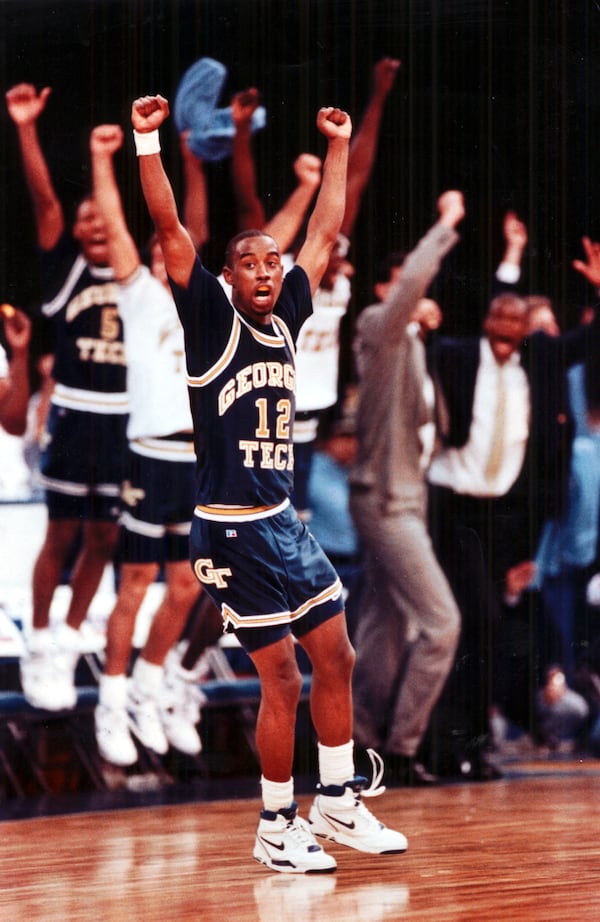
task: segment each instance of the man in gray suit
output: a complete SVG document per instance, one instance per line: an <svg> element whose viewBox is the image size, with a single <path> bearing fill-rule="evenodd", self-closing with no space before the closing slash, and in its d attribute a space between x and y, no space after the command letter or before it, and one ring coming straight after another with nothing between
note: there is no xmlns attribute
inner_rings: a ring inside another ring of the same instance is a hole
<svg viewBox="0 0 600 922"><path fill-rule="evenodd" d="M433 419L433 387L428 388L424 344L414 327L416 314L431 308L423 298L443 259L459 239L455 229L465 213L462 193L449 190L438 199L439 219L400 266L390 272L389 282L374 286L380 302L364 309L357 321L355 351L359 379L358 456L350 475L352 515L365 550L365 589L355 640L357 657L354 675L355 736L357 745L384 750L392 781L403 784L425 784L437 781L418 760L418 751L432 712L453 663L460 630L460 616L450 588L434 554L427 526L426 450L423 436Z"/></svg>

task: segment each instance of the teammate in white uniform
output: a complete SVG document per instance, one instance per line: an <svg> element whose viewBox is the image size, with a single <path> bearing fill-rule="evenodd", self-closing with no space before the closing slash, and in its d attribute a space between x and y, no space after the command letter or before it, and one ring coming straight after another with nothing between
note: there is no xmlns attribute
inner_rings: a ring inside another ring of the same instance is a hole
<svg viewBox="0 0 600 922"><path fill-rule="evenodd" d="M195 727L199 717L198 698L193 689L164 687L164 663L169 651L180 637L191 607L199 593L189 562L189 531L194 499L195 458L189 401L187 393L183 331L167 281L162 253L156 238L150 243L151 270L143 265L126 224L114 172L113 155L122 146L123 132L118 125L101 125L93 130L90 141L95 198L105 221L110 262L118 282L118 307L125 328L130 406L128 427L129 469L124 488L120 555L120 582L117 600L108 622L106 658L95 717L96 733L100 753L114 764L129 765L137 761L137 751L130 734L130 728L143 744L163 755L170 744L192 755L200 751L200 739ZM135 663L129 686L127 680L136 615L149 586L156 578L162 565L165 569L166 593L153 619L145 646Z"/></svg>

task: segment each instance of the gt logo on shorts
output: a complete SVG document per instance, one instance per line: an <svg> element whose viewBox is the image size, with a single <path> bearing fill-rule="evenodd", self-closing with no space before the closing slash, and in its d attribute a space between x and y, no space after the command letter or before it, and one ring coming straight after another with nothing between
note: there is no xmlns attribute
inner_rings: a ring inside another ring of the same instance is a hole
<svg viewBox="0 0 600 922"><path fill-rule="evenodd" d="M197 559L194 565L194 571L200 582L207 584L214 584L217 588L222 589L227 588L227 582L224 576L231 576L233 572L228 568L215 568L212 559Z"/></svg>

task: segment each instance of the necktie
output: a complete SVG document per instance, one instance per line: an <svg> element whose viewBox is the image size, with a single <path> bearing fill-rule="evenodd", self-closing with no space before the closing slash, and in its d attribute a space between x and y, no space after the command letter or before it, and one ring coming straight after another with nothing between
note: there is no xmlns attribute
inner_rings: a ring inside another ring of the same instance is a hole
<svg viewBox="0 0 600 922"><path fill-rule="evenodd" d="M494 481L499 471L504 456L505 446L506 402L506 390L504 376L504 366L499 365L497 379L497 397L490 451L485 470L485 475L487 482Z"/></svg>

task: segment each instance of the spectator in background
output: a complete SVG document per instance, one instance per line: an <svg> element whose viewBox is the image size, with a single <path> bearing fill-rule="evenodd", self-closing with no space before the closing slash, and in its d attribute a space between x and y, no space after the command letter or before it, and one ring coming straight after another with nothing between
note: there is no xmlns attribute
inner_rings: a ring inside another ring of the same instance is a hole
<svg viewBox="0 0 600 922"><path fill-rule="evenodd" d="M556 663L546 670L543 683L536 696L537 740L554 751L571 753L581 745L590 712L590 708L584 697L569 687L562 667Z"/></svg>
<svg viewBox="0 0 600 922"><path fill-rule="evenodd" d="M540 331L527 338L527 304L514 293L503 293L492 300L484 324L484 337L457 339L442 337L435 344L432 367L446 414L445 425L439 429L443 446L433 459L429 472L431 525L436 551L460 605L463 626L456 666L438 709L447 740L442 744L445 772L482 780L499 776L488 756L490 689L499 679L506 681L509 662L499 662L498 629L502 621L502 603L506 574L516 563L532 559L544 520L563 513L567 488L572 433L563 372L598 345L600 323L597 316L592 324L556 338Z"/></svg>
<svg viewBox="0 0 600 922"><path fill-rule="evenodd" d="M41 466L48 511L47 532L33 571L33 621L20 667L24 695L32 705L55 711L75 706L74 670L84 643L80 630L107 564L112 561L117 540L121 485L126 451L125 433L128 409L123 331L116 304L116 288L108 261L105 227L94 200L88 196L79 204L71 235L66 231L63 209L55 191L39 140L37 121L46 108L51 91L48 86L38 93L33 85L23 83L5 93L8 112L16 127L24 172L34 211L43 278L42 316L51 319L56 330L53 369L54 381ZM70 575L71 598L64 623L50 626L50 608L54 594L75 549L78 553Z"/></svg>
<svg viewBox="0 0 600 922"><path fill-rule="evenodd" d="M427 528L427 487L425 477L431 447L423 439L424 428L433 421L433 389L427 375L422 330L440 323L440 311L424 296L445 255L459 240L455 228L465 215L462 194L449 190L438 198L439 219L401 265L395 265L374 290L380 302L362 310L356 325L355 352L360 385L357 424L358 454L350 474L352 515L365 553L365 584L355 638L357 659L354 676L355 739L363 747L383 748L391 779L401 784L429 784L436 780L419 759L419 752L433 708L453 664L461 620L449 586L436 559Z"/></svg>
<svg viewBox="0 0 600 922"><path fill-rule="evenodd" d="M311 511L310 530L325 552L341 578L344 589L346 614L350 639L353 641L362 593L363 569L363 555L359 538L350 511L350 493L349 474L356 457L356 404L357 394L354 387L348 387L339 411L328 414L321 420L309 479L308 490Z"/></svg>

